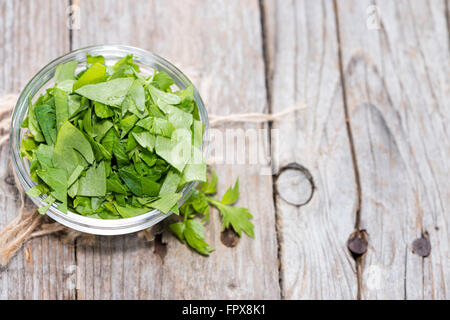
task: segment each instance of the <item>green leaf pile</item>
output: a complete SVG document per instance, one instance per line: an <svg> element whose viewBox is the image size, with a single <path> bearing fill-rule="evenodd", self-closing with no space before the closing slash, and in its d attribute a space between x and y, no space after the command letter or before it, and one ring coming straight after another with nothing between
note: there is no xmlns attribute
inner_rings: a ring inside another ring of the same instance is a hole
<svg viewBox="0 0 450 320"><path fill-rule="evenodd" d="M106 65L104 57L87 55L86 69L80 71L76 60L57 66L54 78L55 85L33 102L29 102L28 114L21 127L29 129L21 142L21 155L30 161L30 176L38 184L27 193L34 197L45 195L46 205L38 210L43 215L54 202L62 212L72 211L84 216L103 219L129 218L156 209L166 213L172 211L177 212L183 186L192 181L206 181L206 167L201 150L204 127L200 120L192 86L182 90L172 91L175 83L167 73L155 71L151 77L144 77L130 55L123 58L113 65ZM196 248L205 254L209 249L201 245L203 237L201 224L191 221L176 229L179 234L190 243L199 243ZM238 225L234 215L230 214L227 223L234 227ZM249 228L238 227L236 231L245 230Z"/></svg>

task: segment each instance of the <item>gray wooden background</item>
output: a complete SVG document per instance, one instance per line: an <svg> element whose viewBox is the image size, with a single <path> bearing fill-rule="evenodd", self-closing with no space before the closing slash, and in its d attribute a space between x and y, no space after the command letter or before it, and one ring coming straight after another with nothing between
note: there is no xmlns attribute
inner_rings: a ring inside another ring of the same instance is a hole
<svg viewBox="0 0 450 320"><path fill-rule="evenodd" d="M275 191L276 175L262 175L255 165L223 166L218 167L221 193L239 175L242 189L240 205L249 207L254 216L256 239L243 237L233 249L221 243L220 222L216 214L207 227L208 240L216 250L208 259L189 251L168 233L157 241L148 243L134 235L98 238L93 245L65 243L57 235L38 238L26 244L7 267L0 269L0 299L190 299L194 298L255 299L442 299L450 297L450 139L448 126L450 117L449 0L443 0L322 0L169 0L119 0L0 0L0 94L17 93L38 70L51 60L73 49L94 44L129 44L158 53L181 68L198 87L210 112L219 115L248 112L276 113L303 102L307 106L305 110L268 125L236 124L226 127L278 129L278 140L269 135L259 143L273 151L271 165L276 173L295 161L312 175L315 190L312 199L303 206L289 205ZM0 227L17 215L18 193L12 181L8 145L0 149ZM77 21L68 29L70 11ZM431 254L423 250L423 244L431 244ZM306 178L305 193L310 182Z"/></svg>

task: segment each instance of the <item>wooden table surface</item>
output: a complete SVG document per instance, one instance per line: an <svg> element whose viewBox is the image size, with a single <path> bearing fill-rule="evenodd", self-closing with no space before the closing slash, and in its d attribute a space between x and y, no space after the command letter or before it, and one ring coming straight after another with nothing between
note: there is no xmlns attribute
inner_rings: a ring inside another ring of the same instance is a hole
<svg viewBox="0 0 450 320"><path fill-rule="evenodd" d="M242 237L236 247L228 248L220 240L220 222L216 214L207 227L207 239L216 250L208 259L187 249L168 233L150 244L134 235L97 238L93 245L63 242L60 237L52 235L32 240L0 272L0 299L241 299L450 299L450 113L449 0L375 0L260 0L116 1L110 0L0 0L0 95L19 92L30 78L49 61L71 50L93 44L128 44L155 52L173 62L193 80L203 97L210 113L220 115L249 112L275 113L303 103L308 108L267 125L240 123L217 128L274 129L259 141L258 147L266 148L271 156L266 163L217 166L220 193L239 176L242 190L240 205L249 207L254 216L256 239ZM314 186L313 197L302 206L291 205L275 192L276 176L291 162L303 166L305 195ZM12 182L9 149L6 143L0 150L0 227L16 216L19 205L17 189ZM272 167L274 175L260 174L267 165ZM69 11L74 11L72 29L68 17ZM426 245L431 244L431 254L427 254Z"/></svg>

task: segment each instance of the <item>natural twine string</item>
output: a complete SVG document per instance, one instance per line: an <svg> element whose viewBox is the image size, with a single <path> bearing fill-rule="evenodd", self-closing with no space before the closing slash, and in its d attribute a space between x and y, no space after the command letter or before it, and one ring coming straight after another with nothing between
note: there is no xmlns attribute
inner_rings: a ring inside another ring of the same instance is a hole
<svg viewBox="0 0 450 320"><path fill-rule="evenodd" d="M39 214L36 207L29 208L26 204L24 191L13 169L10 169L13 173L15 184L19 192L21 202L18 216L8 223L0 232L0 266L5 266L24 243L33 238L56 233L63 233L63 241L71 242L78 238L81 244L91 245L95 240L95 236L82 233L68 228L56 222L52 222L48 217ZM302 104L274 114L255 113L237 114L232 114L225 116L209 115L211 126L221 123L239 122L260 123L280 120L282 117L305 108ZM9 138L9 130L11 114L18 97L16 94L10 94L0 97L0 148ZM162 232L160 224L153 227L139 232L137 236L148 241L153 241L156 235Z"/></svg>

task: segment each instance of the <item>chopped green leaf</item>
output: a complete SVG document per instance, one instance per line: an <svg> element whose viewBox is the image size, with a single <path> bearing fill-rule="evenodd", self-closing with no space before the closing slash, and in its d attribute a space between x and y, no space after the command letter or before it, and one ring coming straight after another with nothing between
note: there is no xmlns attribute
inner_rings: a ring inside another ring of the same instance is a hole
<svg viewBox="0 0 450 320"><path fill-rule="evenodd" d="M254 226L249 219L253 218L253 217L247 208L230 206L225 205L213 198L208 198L208 201L219 210L222 216L222 230L223 230L231 226L240 237L243 231L248 235L254 239Z"/></svg>
<svg viewBox="0 0 450 320"><path fill-rule="evenodd" d="M158 155L169 163L174 167L181 173L191 157L191 147L182 141L177 141L160 136L157 136L155 146L155 150Z"/></svg>
<svg viewBox="0 0 450 320"><path fill-rule="evenodd" d="M67 92L57 88L54 91L55 100L56 112L56 127L58 131L59 131L63 123L69 119L69 107L68 94Z"/></svg>
<svg viewBox="0 0 450 320"><path fill-rule="evenodd" d="M182 195L181 193L166 193L160 195L158 200L152 202L147 205L150 207L156 209L166 214L170 212L170 211L178 202L181 199Z"/></svg>
<svg viewBox="0 0 450 320"><path fill-rule="evenodd" d="M169 225L169 227L173 233L177 236L180 241L184 243L186 241L190 247L194 249L198 252L204 255L208 255L214 250L210 248L208 243L205 242L204 228L202 224L198 221L193 219L188 219L187 221L174 223Z"/></svg>
<svg viewBox="0 0 450 320"><path fill-rule="evenodd" d="M82 133L69 122L67 120L59 130L53 156L53 163L55 167L65 169L68 173L74 170L80 162L80 159L75 152L76 151L83 156L86 161L91 164L94 160L94 156L91 145Z"/></svg>
<svg viewBox="0 0 450 320"><path fill-rule="evenodd" d="M43 180L51 189L51 194L58 200L62 202L67 202L67 174L65 170L56 168L52 168L46 167L48 168L43 168L37 171L39 178Z"/></svg>
<svg viewBox="0 0 450 320"><path fill-rule="evenodd" d="M27 191L26 194L32 197L38 197L46 192L47 192L47 188L44 185L40 184L38 185L37 185Z"/></svg>
<svg viewBox="0 0 450 320"><path fill-rule="evenodd" d="M105 58L102 56L101 55L93 56L88 53L87 52L86 58L88 66L89 67L94 64L97 63L99 63L105 65Z"/></svg>
<svg viewBox="0 0 450 320"><path fill-rule="evenodd" d="M208 195L214 194L217 192L217 188L218 178L213 168L211 166L211 173L210 177L207 177L207 181L201 184L201 190L206 194L210 194Z"/></svg>
<svg viewBox="0 0 450 320"><path fill-rule="evenodd" d="M182 99L178 96L177 95L165 92L157 88L152 85L149 85L148 87L151 95L155 103L158 104L159 101L172 105L175 105L181 102Z"/></svg>
<svg viewBox="0 0 450 320"><path fill-rule="evenodd" d="M170 171L169 171L161 187L160 194L171 193L175 193L177 190L181 179L180 175L176 172L172 170Z"/></svg>
<svg viewBox="0 0 450 320"><path fill-rule="evenodd" d="M103 118L108 118L114 116L114 114L115 114L113 110L104 104L99 102L94 102L94 105L95 113L98 117Z"/></svg>
<svg viewBox="0 0 450 320"><path fill-rule="evenodd" d="M75 71L77 67L78 63L75 59L74 61L70 61L64 64L59 65L56 67L54 79L55 83L61 83L62 81L69 80L74 80L75 78Z"/></svg>
<svg viewBox="0 0 450 320"><path fill-rule="evenodd" d="M239 179L237 179L235 183L234 187L230 187L225 193L222 198L221 203L225 205L230 205L234 203L238 200L240 194L239 187Z"/></svg>
<svg viewBox="0 0 450 320"><path fill-rule="evenodd" d="M149 209L144 207L138 208L139 207L134 207L126 204L124 207L120 206L116 203L114 203L115 208L122 218L128 218L140 215L149 211Z"/></svg>
<svg viewBox="0 0 450 320"><path fill-rule="evenodd" d="M39 208L38 211L41 215L45 215L48 210L56 200L53 196L50 195L43 201L49 204Z"/></svg>
<svg viewBox="0 0 450 320"><path fill-rule="evenodd" d="M54 145L56 140L56 118L54 109L48 105L38 105L35 109L36 118L38 122L45 139L48 145Z"/></svg>
<svg viewBox="0 0 450 320"><path fill-rule="evenodd" d="M94 197L102 197L106 195L106 179L105 166L103 161L97 167L91 166L86 172L85 177L80 177L77 195L83 196Z"/></svg>
<svg viewBox="0 0 450 320"><path fill-rule="evenodd" d="M152 77L144 76L130 54L110 66L103 57L87 54L84 69L76 60L57 66L54 77L55 86L49 88L32 103L30 96L28 104L28 113L20 127L28 130L23 136L20 146L20 154L29 160L30 178L38 184L26 193L33 197L44 196L49 205L39 209L44 214L54 201L61 212L71 211L81 215L99 219L115 219L132 217L156 209L166 213L180 213L179 202L183 194L179 193L188 182L205 180L206 167L200 151L203 138L194 137L198 132L203 133L203 125L200 121L192 88L176 91L175 84L169 73L156 71ZM203 194L190 201L189 210L205 216L209 212L206 198ZM198 161L193 161L196 155L200 155Z"/></svg>
<svg viewBox="0 0 450 320"><path fill-rule="evenodd" d="M82 87L76 90L74 92L91 100L99 102L107 105L120 106L122 102L127 94L133 82L133 78L121 78L95 84L89 84Z"/></svg>
<svg viewBox="0 0 450 320"><path fill-rule="evenodd" d="M149 151L153 151L155 144L155 140L156 140L155 136L148 132L144 132L138 133L133 132L132 134L133 136L136 140L143 148L147 148Z"/></svg>
<svg viewBox="0 0 450 320"><path fill-rule="evenodd" d="M91 84L95 84L104 81L106 78L106 67L102 64L98 63L94 63L90 68L86 70L80 78L75 82L73 86L73 90L76 90L86 85Z"/></svg>
<svg viewBox="0 0 450 320"><path fill-rule="evenodd" d="M192 148L192 156L190 160L186 165L183 171L182 178L182 184L193 181L197 181L206 182L207 177L206 176L206 163L203 158L202 152L196 148Z"/></svg>
<svg viewBox="0 0 450 320"><path fill-rule="evenodd" d="M160 71L153 76L152 83L150 83L154 86L159 88L160 90L165 91L172 85L174 84L174 82L172 78L165 72L164 71Z"/></svg>

